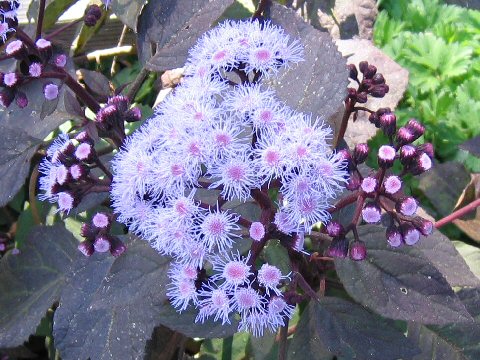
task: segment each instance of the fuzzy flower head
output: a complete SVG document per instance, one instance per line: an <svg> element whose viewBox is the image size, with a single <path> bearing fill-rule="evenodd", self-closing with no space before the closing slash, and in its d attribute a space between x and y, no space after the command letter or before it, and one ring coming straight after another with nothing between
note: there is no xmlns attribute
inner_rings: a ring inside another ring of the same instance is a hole
<svg viewBox="0 0 480 360"><path fill-rule="evenodd" d="M315 223L328 222L330 207L348 179L345 161L341 154L332 152L329 142L333 133L323 120L287 107L263 81L302 61L303 49L299 42L271 23L252 20L240 22L226 21L202 36L190 51L182 82L155 110L154 115L128 137L112 163L114 177L111 187L111 199L117 219L162 254L170 256L179 264L205 273L202 278L194 279L178 275L180 266L168 274L171 280L168 296L179 312L192 305L198 308L197 323L210 319L228 324L234 312L241 317L239 329L261 334L265 328L274 331L294 312L282 298L282 288L289 279L273 264L256 265L257 255L239 251L249 240L259 243L270 240L273 232L281 232L299 241L290 241L294 251L303 251L303 234L310 232ZM115 115L110 102L96 114L99 127L109 122ZM270 216L261 218L260 212L266 208L271 209ZM83 161L91 161L85 146L85 153L79 154Z"/></svg>

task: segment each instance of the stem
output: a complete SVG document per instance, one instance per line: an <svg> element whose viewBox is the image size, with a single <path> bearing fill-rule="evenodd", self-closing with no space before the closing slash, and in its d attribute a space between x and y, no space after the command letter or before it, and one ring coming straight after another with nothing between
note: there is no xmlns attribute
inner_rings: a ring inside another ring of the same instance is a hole
<svg viewBox="0 0 480 360"><path fill-rule="evenodd" d="M223 339L222 346L222 355L221 359L224 360L230 360L232 359L233 341L233 336L229 336L231 337L225 338Z"/></svg>
<svg viewBox="0 0 480 360"><path fill-rule="evenodd" d="M112 174L99 158L97 158L97 160L95 162L98 167L104 172L106 176L110 178L111 180L113 179L113 175Z"/></svg>
<svg viewBox="0 0 480 360"><path fill-rule="evenodd" d="M15 33L17 38L21 40L28 46L35 51L36 54L38 54L38 52L35 43L30 37L29 35L19 28L17 28Z"/></svg>
<svg viewBox="0 0 480 360"><path fill-rule="evenodd" d="M110 186L108 185L93 185L95 186L91 186L88 190L87 193L97 193L106 192L110 192Z"/></svg>
<svg viewBox="0 0 480 360"><path fill-rule="evenodd" d="M377 187L375 199L375 201L379 199L378 198L380 195L380 189L382 185L385 176L386 170L386 169L382 167L379 172L378 174L378 178L377 183L378 181Z"/></svg>
<svg viewBox="0 0 480 360"><path fill-rule="evenodd" d="M286 360L287 358L287 348L288 342L287 344L288 332L288 327L289 321L288 316L285 321L285 325L280 328L280 332L279 337L280 335L279 343L278 356L278 360Z"/></svg>
<svg viewBox="0 0 480 360"><path fill-rule="evenodd" d="M353 203L357 200L361 192L357 190L349 195L341 199L332 207L327 210L329 213L333 213L343 208L344 207Z"/></svg>
<svg viewBox="0 0 480 360"><path fill-rule="evenodd" d="M359 111L359 110L371 113L373 113L375 112L365 107L357 106L355 107L353 107L353 111Z"/></svg>
<svg viewBox="0 0 480 360"><path fill-rule="evenodd" d="M39 10L37 22L36 35L35 39L37 39L41 38L42 29L43 25L44 15L46 4L46 0L40 0Z"/></svg>
<svg viewBox="0 0 480 360"><path fill-rule="evenodd" d="M36 186L39 174L39 164L35 165L35 166L33 171L29 182L29 186L28 190L30 207L31 209L34 222L37 225L41 224L41 221L39 213L36 202L36 198L35 194Z"/></svg>
<svg viewBox="0 0 480 360"><path fill-rule="evenodd" d="M45 36L46 41L47 40L50 40L59 34L72 27L82 21L83 21L83 17L68 23L62 26L55 30L51 33Z"/></svg>
<svg viewBox="0 0 480 360"><path fill-rule="evenodd" d="M365 200L365 195L362 191L359 195L356 206L354 214L352 218L351 225L349 226L353 229L357 224L361 214Z"/></svg>
<svg viewBox="0 0 480 360"><path fill-rule="evenodd" d="M259 19L262 17L262 13L264 17L265 15L265 13L271 5L271 0L260 0L260 1L256 10L253 14L252 17L252 19Z"/></svg>
<svg viewBox="0 0 480 360"><path fill-rule="evenodd" d="M437 229L447 224L456 220L480 206L480 198L479 198L467 205L447 216L436 222L435 221L435 226Z"/></svg>
<svg viewBox="0 0 480 360"><path fill-rule="evenodd" d="M337 148L341 140L344 138L346 130L348 125L348 121L353 110L355 103L352 99L348 98L347 98L345 102L345 109L341 122L341 126L339 132L337 136L334 144L334 148Z"/></svg>
<svg viewBox="0 0 480 360"><path fill-rule="evenodd" d="M297 279L298 283L298 284L306 294L310 296L313 299L318 300L318 297L314 290L313 290L305 279L301 274L297 272L295 278Z"/></svg>
<svg viewBox="0 0 480 360"><path fill-rule="evenodd" d="M126 96L133 104L134 100L134 99L145 79L149 73L150 72L146 68L142 68L142 69L135 79L126 95Z"/></svg>
<svg viewBox="0 0 480 360"><path fill-rule="evenodd" d="M271 199L264 193L261 190L257 189L252 189L251 192L251 196L252 196L254 200L256 200L262 209L273 209L273 205Z"/></svg>

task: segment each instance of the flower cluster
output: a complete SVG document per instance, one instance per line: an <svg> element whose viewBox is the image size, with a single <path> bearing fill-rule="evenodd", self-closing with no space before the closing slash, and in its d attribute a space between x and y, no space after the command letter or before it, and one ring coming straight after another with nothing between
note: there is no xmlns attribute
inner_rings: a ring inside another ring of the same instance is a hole
<svg viewBox="0 0 480 360"><path fill-rule="evenodd" d="M243 255L232 250L249 234L256 244L269 239L272 229L300 238L316 223L328 221L330 203L347 179L346 162L341 154L332 153L328 144L332 131L322 121L290 108L276 98L273 90L259 83L282 69L302 60L302 46L270 22L247 21L224 23L205 34L191 50L185 68L185 76L180 86L160 104L152 118L127 139L112 163L114 174L111 193L112 202L117 218L162 254L172 256L175 260L169 273L172 282L168 294L174 307L181 311L194 304L199 310L196 320L202 322L208 318L227 324L236 312L241 318L239 328L260 335L266 329L274 331L292 315L294 309L283 297L280 289L289 278L276 267L267 263L256 269L257 251ZM225 204L257 202L262 211L260 219L246 219L232 211L224 209ZM206 192L218 195L217 205L211 205L205 199ZM294 250L303 251L300 243ZM274 192L278 197L270 198Z"/></svg>

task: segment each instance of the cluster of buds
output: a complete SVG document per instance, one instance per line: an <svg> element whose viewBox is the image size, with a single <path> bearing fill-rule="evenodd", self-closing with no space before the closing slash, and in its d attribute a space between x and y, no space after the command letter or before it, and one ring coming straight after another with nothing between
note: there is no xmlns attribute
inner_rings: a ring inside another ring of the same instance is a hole
<svg viewBox="0 0 480 360"><path fill-rule="evenodd" d="M96 192L108 191L108 184L111 182L107 179L101 179L91 172L93 168L98 167L104 171L106 175L110 174L99 159L93 145L93 141L86 132L80 132L74 139L70 139L68 135L63 134L58 137L47 150L47 155L39 166L39 171L43 175L40 179L40 189L45 192L40 195L40 199L49 201L58 205L58 210L67 213L77 206L83 197L89 193Z"/></svg>
<svg viewBox="0 0 480 360"><path fill-rule="evenodd" d="M48 79L43 82L43 91L45 99L50 101L57 99L59 92L59 86L51 78L62 78L65 73L63 69L66 64L67 58L65 54L54 54L52 43L48 40L41 38L35 41L25 37L23 40L17 39L10 41L5 48L5 54L7 58L15 58L17 61L16 71L8 72L4 73L0 71L0 104L5 107L9 107L15 99L18 107L23 108L28 105L28 99L26 95L22 90L22 85L41 79Z"/></svg>
<svg viewBox="0 0 480 360"><path fill-rule="evenodd" d="M84 20L85 25L89 27L92 27L96 25L96 24L100 19L102 15L102 12L101 7L95 4L91 4L93 5L89 5L85 11Z"/></svg>
<svg viewBox="0 0 480 360"><path fill-rule="evenodd" d="M116 236L110 234L112 219L111 215L103 212L99 212L94 215L89 223L83 223L81 230L81 236L86 239L78 245L78 249L86 256L91 256L94 252L103 253L109 251L115 257L120 256L126 249L126 247L122 241Z"/></svg>
<svg viewBox="0 0 480 360"><path fill-rule="evenodd" d="M386 84L384 76L380 73L377 73L377 68L365 61L359 62L359 69L362 75L361 82L358 77L359 73L356 66L353 64L348 64L349 76L352 80L356 81L358 85L358 89L350 88L348 90L348 99L354 103L366 103L368 99L368 95L378 98L383 98L389 90L389 86Z"/></svg>
<svg viewBox="0 0 480 360"><path fill-rule="evenodd" d="M97 112L95 120L96 126L98 130L99 136L109 138L121 145L125 136L125 130L124 126L125 122L135 122L141 120L142 116L141 111L139 107L130 107L130 103L128 98L122 95L116 95L108 99L107 103Z"/></svg>

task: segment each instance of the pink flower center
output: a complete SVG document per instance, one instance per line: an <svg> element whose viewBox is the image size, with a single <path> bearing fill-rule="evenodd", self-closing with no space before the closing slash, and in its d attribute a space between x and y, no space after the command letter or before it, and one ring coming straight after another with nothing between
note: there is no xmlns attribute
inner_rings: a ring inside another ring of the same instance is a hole
<svg viewBox="0 0 480 360"><path fill-rule="evenodd" d="M227 174L230 179L236 181L241 181L244 179L245 173L245 172L242 166L238 165L234 165L230 167L229 167L227 171Z"/></svg>
<svg viewBox="0 0 480 360"><path fill-rule="evenodd" d="M215 140L217 144L224 147L231 143L231 138L228 134L224 133L220 133L215 136Z"/></svg>
<svg viewBox="0 0 480 360"><path fill-rule="evenodd" d="M221 50L214 54L213 59L216 62L220 62L224 60L227 56L227 51L225 50Z"/></svg>
<svg viewBox="0 0 480 360"><path fill-rule="evenodd" d="M265 160L269 166L273 166L278 164L280 159L280 156L279 152L273 149L269 149L271 150L267 150L265 156Z"/></svg>
<svg viewBox="0 0 480 360"><path fill-rule="evenodd" d="M264 123L268 123L272 122L273 118L273 114L272 111L268 110L262 110L260 113L260 120Z"/></svg>
<svg viewBox="0 0 480 360"><path fill-rule="evenodd" d="M211 234L214 235L220 236L221 235L225 232L225 226L222 220L218 218L213 218L212 220L211 218L208 224L208 229Z"/></svg>
<svg viewBox="0 0 480 360"><path fill-rule="evenodd" d="M172 175L176 176L180 176L184 174L184 167L179 164L175 164L171 166L171 171Z"/></svg>
<svg viewBox="0 0 480 360"><path fill-rule="evenodd" d="M263 63L267 62L271 59L272 55L270 51L266 49L260 49L255 52L255 59L260 62Z"/></svg>

